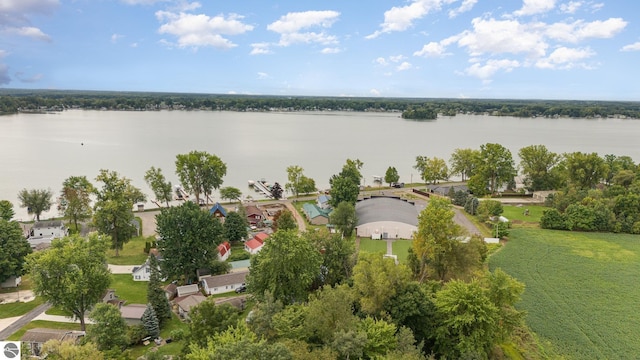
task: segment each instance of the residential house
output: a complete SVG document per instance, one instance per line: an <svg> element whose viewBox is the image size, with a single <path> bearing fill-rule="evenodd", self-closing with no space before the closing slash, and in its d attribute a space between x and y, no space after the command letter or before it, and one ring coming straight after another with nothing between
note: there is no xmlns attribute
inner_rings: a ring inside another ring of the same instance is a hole
<svg viewBox="0 0 640 360"><path fill-rule="evenodd" d="M209 213L210 215L220 219L223 222L227 215L227 211L224 208L220 203L217 202L210 208Z"/></svg>
<svg viewBox="0 0 640 360"><path fill-rule="evenodd" d="M246 214L248 223L252 226L256 226L260 225L265 218L263 213L261 209L259 209L257 205L246 205L245 210Z"/></svg>
<svg viewBox="0 0 640 360"><path fill-rule="evenodd" d="M323 194L319 196L318 195L317 202L316 200L317 206L321 209L329 209L331 208L330 201L331 197L332 196Z"/></svg>
<svg viewBox="0 0 640 360"><path fill-rule="evenodd" d="M329 213L331 209L324 209L314 204L308 203L303 203L303 211L309 222L313 225L325 225L329 223Z"/></svg>
<svg viewBox="0 0 640 360"><path fill-rule="evenodd" d="M43 344L50 340L69 341L77 344L80 338L85 335L85 331L74 331L58 329L34 328L26 331L20 340L27 345L32 355L37 356L47 355L41 353ZM25 357L27 354L23 354Z"/></svg>
<svg viewBox="0 0 640 360"><path fill-rule="evenodd" d="M125 302L124 300L120 300L116 294L114 289L106 289L101 298L101 302L106 303L120 307Z"/></svg>
<svg viewBox="0 0 640 360"><path fill-rule="evenodd" d="M221 261L226 261L229 257L231 254L231 247L229 242L226 241L218 245L218 260Z"/></svg>
<svg viewBox="0 0 640 360"><path fill-rule="evenodd" d="M151 271L150 262L148 258L145 263L140 266L133 267L132 271L133 281L150 281ZM157 260L162 260L156 248L151 250L156 250L155 254L150 251L150 256L156 256ZM161 270L159 265L157 269L160 273ZM163 282L167 279L162 279Z"/></svg>
<svg viewBox="0 0 640 360"><path fill-rule="evenodd" d="M245 271L213 276L207 276L202 278L201 283L205 294L209 295L213 295L233 291L245 283L245 280L248 273L249 272Z"/></svg>
<svg viewBox="0 0 640 360"><path fill-rule="evenodd" d="M164 287L165 294L168 300L170 301L174 299L177 295L177 285L173 283L170 283Z"/></svg>
<svg viewBox="0 0 640 360"><path fill-rule="evenodd" d="M191 309L206 300L206 297L200 294L194 294L176 298L174 301L178 308L179 316L183 319L189 319L189 313Z"/></svg>
<svg viewBox="0 0 640 360"><path fill-rule="evenodd" d="M5 280L4 282L0 283L0 288L15 288L19 286L21 282L21 276L12 276Z"/></svg>
<svg viewBox="0 0 640 360"><path fill-rule="evenodd" d="M138 325L142 324L142 317L148 305L142 304L130 304L128 305L123 305L119 307L122 317L128 325Z"/></svg>
<svg viewBox="0 0 640 360"><path fill-rule="evenodd" d="M44 221L36 222L29 231L29 235L27 239L32 249L41 248L50 246L51 240L68 236L68 229L65 227L63 222L59 220L54 220L52 221Z"/></svg>
<svg viewBox="0 0 640 360"><path fill-rule="evenodd" d="M197 284L192 284L190 285L186 285L177 287L176 291L177 297L181 297L189 295L196 294L200 293L200 291Z"/></svg>
<svg viewBox="0 0 640 360"><path fill-rule="evenodd" d="M264 244L264 242L269 235L265 233L262 232L257 234L252 238L244 243L244 249L251 254L255 254L259 252L262 248Z"/></svg>

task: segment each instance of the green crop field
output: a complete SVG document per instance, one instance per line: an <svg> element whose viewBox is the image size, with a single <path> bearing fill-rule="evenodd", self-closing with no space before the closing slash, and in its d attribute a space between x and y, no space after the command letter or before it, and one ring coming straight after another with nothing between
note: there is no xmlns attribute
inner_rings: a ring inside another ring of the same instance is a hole
<svg viewBox="0 0 640 360"><path fill-rule="evenodd" d="M550 341L559 353L570 359L636 359L640 353L640 343L638 336L640 289L637 285L640 274L640 236L635 235L567 232L521 228L512 230L509 242L499 251L490 258L490 269L501 268L525 284L526 290L518 307L527 310L527 323L542 339Z"/></svg>

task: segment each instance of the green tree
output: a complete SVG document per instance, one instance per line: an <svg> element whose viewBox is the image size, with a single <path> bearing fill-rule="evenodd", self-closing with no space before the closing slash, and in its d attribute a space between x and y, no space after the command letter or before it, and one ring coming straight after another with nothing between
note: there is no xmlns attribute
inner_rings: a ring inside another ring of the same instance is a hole
<svg viewBox="0 0 640 360"><path fill-rule="evenodd" d="M270 192L272 197L276 200L278 200L282 198L283 189L282 188L278 182L275 182L273 186L271 187Z"/></svg>
<svg viewBox="0 0 640 360"><path fill-rule="evenodd" d="M559 185L557 173L551 170L560 162L560 157L558 154L551 152L543 145L531 145L520 149L518 153L521 160L520 165L522 173L525 177L524 182L526 187L533 191L546 190L550 190L555 188Z"/></svg>
<svg viewBox="0 0 640 360"><path fill-rule="evenodd" d="M119 252L123 247L136 233L137 229L133 223L134 217L132 210L134 203L144 201L145 197L143 193L137 188L132 185L130 179L124 177L120 178L117 172L102 169L96 180L103 183L103 187L95 192L97 199L95 205L93 223L100 233L110 235L112 243L111 248L115 250L115 257L119 256Z"/></svg>
<svg viewBox="0 0 640 360"><path fill-rule="evenodd" d="M192 308L189 315L190 319L190 330L189 343L202 348L207 346L207 339L219 333L224 331L238 323L239 315L239 310L229 304L216 305L211 297L205 301Z"/></svg>
<svg viewBox="0 0 640 360"><path fill-rule="evenodd" d="M228 201L235 200L241 203L241 198L242 194L241 190L237 188L229 186L229 187L220 188L219 192L220 194L220 198L224 200L230 200Z"/></svg>
<svg viewBox="0 0 640 360"><path fill-rule="evenodd" d="M156 215L157 231L159 238L157 242L157 246L164 259L161 264L163 275L171 279L177 279L183 276L186 281L195 277L197 269L211 267L213 262L217 260L217 247L222 241L223 227L217 218L212 218L208 213L201 210L195 203L188 201L179 206L161 209L160 214Z"/></svg>
<svg viewBox="0 0 640 360"><path fill-rule="evenodd" d="M386 170L385 177L385 182L389 184L390 187L392 183L396 183L398 182L400 177L396 168L391 166Z"/></svg>
<svg viewBox="0 0 640 360"><path fill-rule="evenodd" d="M276 339L278 335L275 328L274 321L274 317L284 309L282 301L275 299L270 291L265 291L257 302L252 311L251 316L247 317L247 323L250 328L256 335L269 341Z"/></svg>
<svg viewBox="0 0 640 360"><path fill-rule="evenodd" d="M337 206L330 214L329 218L331 224L333 224L340 233L345 237L350 237L354 230L358 220L356 214L355 206L351 203L345 202L340 202Z"/></svg>
<svg viewBox="0 0 640 360"><path fill-rule="evenodd" d="M348 158L340 173L331 177L329 182L331 186L331 197L330 202L333 207L336 207L339 203L344 202L355 204L360 190L360 184L362 179L362 175L360 171L364 163L358 159L354 160Z"/></svg>
<svg viewBox="0 0 640 360"><path fill-rule="evenodd" d="M353 270L353 287L356 297L360 304L362 312L375 316L382 314L388 301L397 294L397 290L403 287L410 279L410 270L402 264L396 265L393 259L385 258L379 253L361 253Z"/></svg>
<svg viewBox="0 0 640 360"><path fill-rule="evenodd" d="M475 174L475 170L477 166L480 153L478 150L470 149L461 149L457 148L453 152L449 161L450 165L450 175L460 175L463 182Z"/></svg>
<svg viewBox="0 0 640 360"><path fill-rule="evenodd" d="M436 309L434 303L434 294L423 285L415 281L410 281L396 290L396 294L385 305L385 310L390 316L392 321L399 327L405 327L410 329L418 343L422 343L426 353L429 353L433 347L433 337L435 332L436 322Z"/></svg>
<svg viewBox="0 0 640 360"><path fill-rule="evenodd" d="M151 304L147 304L147 306L141 318L142 324L146 331L148 336L154 339L158 338L160 334L160 328L159 321L155 312Z"/></svg>
<svg viewBox="0 0 640 360"><path fill-rule="evenodd" d="M261 251L251 258L251 271L247 277L248 290L256 296L260 297L267 291L271 292L275 299L279 300L286 304L306 300L311 284L318 278L322 261L320 253L315 250L313 244L305 238L299 236L295 230L280 230L271 235L266 241Z"/></svg>
<svg viewBox="0 0 640 360"><path fill-rule="evenodd" d="M462 244L458 238L464 234L463 230L459 225L454 222L454 211L449 201L444 198L431 198L426 208L419 214L417 231L414 235L412 246L413 251L416 256L419 263L418 267L419 271L417 275L421 282L425 279L434 276L439 280L445 280L458 263L459 255Z"/></svg>
<svg viewBox="0 0 640 360"><path fill-rule="evenodd" d="M81 330L85 330L85 324L84 315L98 302L111 281L111 275L106 265L106 252L109 241L108 237L92 233L86 239L76 235L53 241L50 249L46 251L33 253L27 257L27 265L33 284L33 289L36 295L41 296L53 305L72 314L80 321Z"/></svg>
<svg viewBox="0 0 640 360"><path fill-rule="evenodd" d="M517 310L514 305L521 300L521 296L525 288L524 284L518 281L499 268L497 268L486 277L486 281L487 295L491 301L497 308L500 320L498 323L497 331L499 339L503 341L507 340L516 328L520 327L523 323L526 312Z"/></svg>
<svg viewBox="0 0 640 360"><path fill-rule="evenodd" d="M333 288L328 285L322 288L311 295L307 308L307 313L305 318L307 333L312 341L322 344L330 344L334 341L336 332L343 331L356 330L358 320L354 313L354 297L352 292L348 285L340 285Z"/></svg>
<svg viewBox="0 0 640 360"><path fill-rule="evenodd" d="M227 216L223 225L225 238L231 241L239 241L242 239L246 239L248 235L247 229L248 225L247 218L243 216L237 212L229 212Z"/></svg>
<svg viewBox="0 0 640 360"><path fill-rule="evenodd" d="M12 219L15 214L14 210L13 209L13 205L10 201L6 200L0 200L0 219L5 219L3 220L9 221Z"/></svg>
<svg viewBox="0 0 640 360"><path fill-rule="evenodd" d="M365 357L371 359L386 355L388 353L396 349L397 345L397 340L395 336L397 329L395 325L384 320L377 320L369 316L368 316L361 320L359 326L360 330L366 334L367 340L363 352Z"/></svg>
<svg viewBox="0 0 640 360"><path fill-rule="evenodd" d="M127 326L121 314L119 309L115 306L105 303L97 303L89 315L89 319L93 320L93 324L89 325L86 334L87 338L92 342L96 344L97 348L102 351L115 348L121 351L126 348L128 342L127 335Z"/></svg>
<svg viewBox="0 0 640 360"><path fill-rule="evenodd" d="M26 207L29 214L35 214L36 218L36 221L40 221L40 216L44 211L48 211L52 204L52 193L50 189L34 189L28 190L23 188L18 194L18 198L21 203L20 207Z"/></svg>
<svg viewBox="0 0 640 360"><path fill-rule="evenodd" d="M589 189L593 188L604 179L606 173L607 167L603 159L596 153L592 153L588 154L580 152L564 153L564 160L568 175L569 182L579 189Z"/></svg>
<svg viewBox="0 0 640 360"><path fill-rule="evenodd" d="M419 171L422 179L427 183L435 183L439 180L448 180L448 168L445 161L439 157L430 158L423 156L416 156L416 164L414 168Z"/></svg>
<svg viewBox="0 0 640 360"><path fill-rule="evenodd" d="M200 204L200 194L204 195L205 200L209 198L213 190L220 188L223 182L223 178L226 174L227 170L227 166L218 156L210 154L204 151L197 151L193 150L187 154L180 154L176 156L176 173L185 190L194 194L196 198L196 202Z"/></svg>
<svg viewBox="0 0 640 360"><path fill-rule="evenodd" d="M64 180L61 196L61 209L66 219L73 221L76 230L78 230L78 222L90 219L92 215L91 200L90 195L96 191L94 187L85 176L72 176Z"/></svg>
<svg viewBox="0 0 640 360"><path fill-rule="evenodd" d="M28 241L24 238L22 230L19 223L14 221L8 221L4 219L0 219L0 248L3 251L0 251L0 284L12 276L21 276L24 272L25 259L31 252L31 248Z"/></svg>
<svg viewBox="0 0 640 360"><path fill-rule="evenodd" d="M285 209L278 212L274 217L274 225L273 227L274 231L281 230L297 230L298 226L297 222L290 210Z"/></svg>
<svg viewBox="0 0 640 360"><path fill-rule="evenodd" d="M50 360L84 360L88 359L95 360L102 360L105 358L103 353L99 351L95 343L89 342L81 345L77 345L69 341L60 341L55 338L44 343L42 349L41 354L46 354L46 358Z"/></svg>
<svg viewBox="0 0 640 360"><path fill-rule="evenodd" d="M481 144L478 166L475 174L471 177L468 185L475 195L482 195L486 193L488 188L489 193L494 194L504 185L511 181L516 174L514 162L510 151L501 145L493 143Z"/></svg>
<svg viewBox="0 0 640 360"><path fill-rule="evenodd" d="M300 194L314 192L316 189L314 180L305 176L303 173L303 168L297 165L294 165L287 167L288 181L285 185L285 189L293 194L296 199Z"/></svg>
<svg viewBox="0 0 640 360"><path fill-rule="evenodd" d="M330 233L327 228L321 228L316 230L306 232L302 236L310 240L317 250L322 256L323 262L321 268L321 279L322 284L334 286L345 281L351 277L356 262L355 241L351 238L343 238L340 234L334 233Z"/></svg>
<svg viewBox="0 0 640 360"><path fill-rule="evenodd" d="M153 192L158 202L164 202L168 208L170 200L172 200L173 190L171 182L167 181L165 177L160 168L156 168L152 166L145 174L144 178L146 182Z"/></svg>
<svg viewBox="0 0 640 360"><path fill-rule="evenodd" d="M498 310L488 297L486 292L477 281L466 283L462 281L454 280L447 283L443 289L436 293L435 302L440 322L436 332L436 349L441 356L453 359L487 359L490 352L496 340L499 317Z"/></svg>
<svg viewBox="0 0 640 360"><path fill-rule="evenodd" d="M158 261L154 255L149 256L150 278L147 288L147 301L153 308L159 322L159 326L162 327L172 316L171 306L162 287Z"/></svg>

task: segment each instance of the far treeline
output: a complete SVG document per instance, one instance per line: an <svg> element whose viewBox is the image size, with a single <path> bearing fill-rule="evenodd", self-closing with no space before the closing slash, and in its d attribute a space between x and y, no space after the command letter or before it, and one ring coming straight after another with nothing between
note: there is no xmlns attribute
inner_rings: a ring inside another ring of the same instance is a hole
<svg viewBox="0 0 640 360"><path fill-rule="evenodd" d="M417 120L436 119L438 115L451 116L458 114L486 114L494 116L592 118L615 117L640 118L640 102L606 101L529 100L480 99L375 98L355 97L337 97L263 96L212 94L159 93L143 92L118 92L0 89L0 114L11 114L21 112L36 112L59 111L67 109L142 111L163 110L208 110L231 111L352 111L401 112L403 118Z"/></svg>

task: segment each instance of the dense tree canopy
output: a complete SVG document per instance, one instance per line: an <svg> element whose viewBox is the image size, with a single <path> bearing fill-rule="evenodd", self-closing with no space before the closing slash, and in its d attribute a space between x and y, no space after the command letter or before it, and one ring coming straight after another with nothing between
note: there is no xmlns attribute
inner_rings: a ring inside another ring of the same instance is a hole
<svg viewBox="0 0 640 360"><path fill-rule="evenodd" d="M159 238L156 245L163 257L161 264L163 275L170 279L178 279L183 277L185 281L195 278L197 269L210 268L217 259L218 252L217 247L222 241L223 227L218 219L201 210L199 206L192 202L188 201L179 206L161 209L160 214L156 215L157 231Z"/></svg>
<svg viewBox="0 0 640 360"><path fill-rule="evenodd" d="M239 241L242 239L246 239L248 234L247 228L248 226L247 218L244 216L237 212L229 212L227 216L223 225L225 238L230 241Z"/></svg>
<svg viewBox="0 0 640 360"><path fill-rule="evenodd" d="M62 185L61 201L60 206L65 218L71 220L74 224L77 231L78 228L78 221L82 221L90 219L92 215L91 200L90 196L96 189L85 176L70 176L69 178L65 179Z"/></svg>
<svg viewBox="0 0 640 360"><path fill-rule="evenodd" d="M186 191L194 194L197 203L199 204L203 194L204 199L208 200L213 191L221 186L223 182L223 178L226 174L227 170L227 166L218 156L210 154L204 151L198 151L194 150L186 154L178 154L176 157L176 173L182 185Z"/></svg>
<svg viewBox="0 0 640 360"><path fill-rule="evenodd" d="M452 154L450 160L450 175L460 175L462 182L469 178L475 174L475 170L478 164L480 154L479 150L464 148L465 149L456 148Z"/></svg>
<svg viewBox="0 0 640 360"><path fill-rule="evenodd" d="M144 178L148 185L154 193L155 197L158 202L164 202L168 208L169 203L172 199L173 192L172 185L165 177L160 168L156 168L152 166L145 174Z"/></svg>
<svg viewBox="0 0 640 360"><path fill-rule="evenodd" d="M313 179L306 177L303 173L303 168L297 165L293 165L286 168L288 181L285 185L285 189L293 194L296 199L300 194L310 193L316 191L315 181Z"/></svg>
<svg viewBox="0 0 640 360"><path fill-rule="evenodd" d="M220 198L224 200L235 200L239 202L241 198L242 194L241 190L237 188L228 186L230 187L228 187L220 188L219 192L220 194Z"/></svg>
<svg viewBox="0 0 640 360"><path fill-rule="evenodd" d="M119 309L115 306L105 303L98 303L88 316L94 324L89 325L86 334L87 338L92 342L96 344L98 349L103 351L113 349L120 351L124 350L127 345L128 341L126 334L127 325L122 317Z"/></svg>
<svg viewBox="0 0 640 360"><path fill-rule="evenodd" d="M521 159L520 163L521 173L525 176L524 183L531 191L550 190L557 188L559 184L559 175L554 167L560 162L560 155L549 151L544 145L532 145L520 149L518 155Z"/></svg>
<svg viewBox="0 0 640 360"><path fill-rule="evenodd" d="M347 202L342 202L337 205L337 207L330 213L329 217L330 223L345 237L350 237L357 224L358 219L356 215L355 205Z"/></svg>
<svg viewBox="0 0 640 360"><path fill-rule="evenodd" d="M416 164L414 168L419 171L422 179L427 183L431 183L433 184L441 180L443 181L448 179L448 168L445 161L443 159L436 157L431 158L423 156L416 156Z"/></svg>
<svg viewBox="0 0 640 360"><path fill-rule="evenodd" d="M29 242L24 237L23 232L19 223L14 221L9 221L0 218L0 284L12 276L21 276L24 272L24 265L26 256L31 253L31 248Z"/></svg>
<svg viewBox="0 0 640 360"><path fill-rule="evenodd" d="M510 151L502 145L493 143L487 143L480 146L480 153L475 174L469 179L469 187L476 195L483 195L487 193L494 194L503 186L513 180L516 173L515 165Z"/></svg>
<svg viewBox="0 0 640 360"><path fill-rule="evenodd" d="M332 176L329 181L331 185L331 197L330 202L333 207L337 207L338 203L345 202L355 204L360 190L360 185L362 178L360 170L364 164L358 159L347 159L340 173Z"/></svg>
<svg viewBox="0 0 640 360"><path fill-rule="evenodd" d="M109 242L108 237L92 233L86 239L76 235L52 241L52 247L46 251L34 253L28 256L27 265L33 284L34 292L55 306L72 314L80 321L81 329L85 330L85 323L84 316L101 298L111 281L111 275L107 267L106 258L106 252Z"/></svg>
<svg viewBox="0 0 640 360"><path fill-rule="evenodd" d="M396 168L389 166L385 173L385 179L384 177L385 182L389 184L390 187L392 185L392 183L396 183L398 182L400 177Z"/></svg>
<svg viewBox="0 0 640 360"><path fill-rule="evenodd" d="M15 214L14 210L13 209L13 205L10 201L6 200L0 200L0 219L5 219L3 220L9 221L12 219Z"/></svg>

